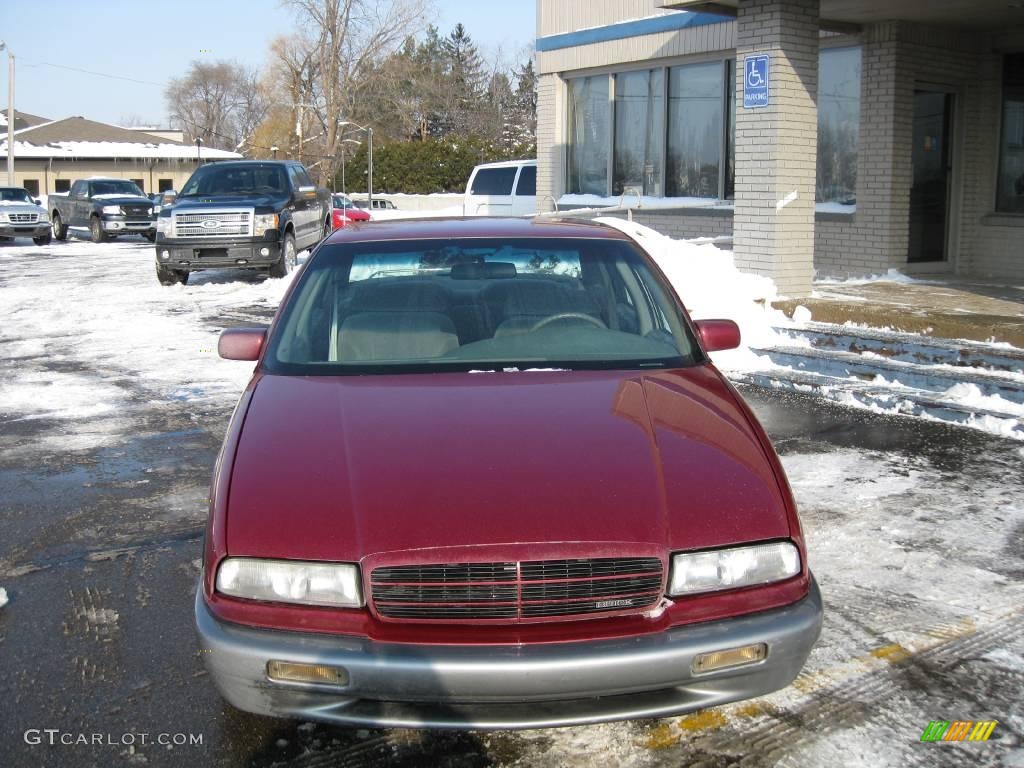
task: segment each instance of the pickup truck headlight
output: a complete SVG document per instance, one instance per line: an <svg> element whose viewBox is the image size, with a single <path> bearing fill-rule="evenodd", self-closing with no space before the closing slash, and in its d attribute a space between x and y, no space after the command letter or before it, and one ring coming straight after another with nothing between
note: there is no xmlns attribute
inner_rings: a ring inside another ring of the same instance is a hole
<svg viewBox="0 0 1024 768"><path fill-rule="evenodd" d="M102 207L102 213L107 214L114 214L116 215L123 214L122 208L117 205L108 205Z"/></svg>
<svg viewBox="0 0 1024 768"><path fill-rule="evenodd" d="M801 566L799 551L791 542L772 543L692 553L681 553L673 555L668 589L670 596L680 596L763 584L787 579L799 573Z"/></svg>
<svg viewBox="0 0 1024 768"><path fill-rule="evenodd" d="M2 212L0 212L0 223L7 223L8 221L8 217L6 213Z"/></svg>
<svg viewBox="0 0 1024 768"><path fill-rule="evenodd" d="M165 236L171 236L173 229L171 217L167 216L157 218L156 231Z"/></svg>
<svg viewBox="0 0 1024 768"><path fill-rule="evenodd" d="M278 214L258 214L254 216L254 236L263 236L267 231L276 229L278 226Z"/></svg>
<svg viewBox="0 0 1024 768"><path fill-rule="evenodd" d="M307 562L246 558L226 558L219 566L216 579L216 590L224 594L245 599L339 607L361 607L362 603L358 567L353 564Z"/></svg>

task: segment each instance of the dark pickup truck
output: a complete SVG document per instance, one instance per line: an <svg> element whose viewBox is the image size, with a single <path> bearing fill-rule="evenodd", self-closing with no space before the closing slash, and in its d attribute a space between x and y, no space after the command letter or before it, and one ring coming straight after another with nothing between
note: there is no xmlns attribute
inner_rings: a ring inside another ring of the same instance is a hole
<svg viewBox="0 0 1024 768"><path fill-rule="evenodd" d="M185 184L171 206L163 206L157 219L156 268L158 280L165 285L186 282L191 272L210 268L267 269L272 277L283 277L296 267L298 252L314 245L332 232L332 207L329 190L316 187L302 164L292 161L231 161L209 164L198 168Z"/></svg>
<svg viewBox="0 0 1024 768"><path fill-rule="evenodd" d="M65 240L70 230L87 230L92 241L98 243L117 236L127 234L140 234L153 241L155 237L155 218L153 214L153 204L136 184L130 180L114 178L93 178L75 181L66 197L53 195L49 197L53 237L59 240Z"/></svg>

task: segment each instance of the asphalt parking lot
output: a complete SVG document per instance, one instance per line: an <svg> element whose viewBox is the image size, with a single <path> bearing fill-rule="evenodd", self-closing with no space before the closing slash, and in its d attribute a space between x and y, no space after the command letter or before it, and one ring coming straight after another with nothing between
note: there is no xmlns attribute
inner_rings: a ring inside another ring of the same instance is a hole
<svg viewBox="0 0 1024 768"><path fill-rule="evenodd" d="M826 602L825 630L795 685L768 697L675 718L541 731L481 733L357 730L259 718L232 711L217 696L204 670L191 619L210 471L232 408L250 369L215 357L216 335L225 327L270 320L286 281L215 273L199 275L189 286L157 286L147 242L0 244L0 582L11 602L0 610L0 765L419 766L588 766L596 761L623 766L1024 765L1024 450L1020 443L942 424L842 408L802 395L743 389L783 458L803 516L810 560ZM931 720L997 720L991 740L981 743L921 743L920 736Z"/></svg>

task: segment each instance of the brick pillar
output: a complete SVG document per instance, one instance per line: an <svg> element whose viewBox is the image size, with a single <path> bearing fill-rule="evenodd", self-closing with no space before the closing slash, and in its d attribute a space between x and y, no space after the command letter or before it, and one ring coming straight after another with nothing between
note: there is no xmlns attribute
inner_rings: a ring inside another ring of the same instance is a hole
<svg viewBox="0 0 1024 768"><path fill-rule="evenodd" d="M553 200L557 200L564 192L565 169L564 165L565 149L561 138L564 134L565 107L563 94L565 89L564 84L556 74L540 74L538 84L538 102L537 149L538 167L537 190L537 212L548 212L554 210Z"/></svg>
<svg viewBox="0 0 1024 768"><path fill-rule="evenodd" d="M819 32L819 0L739 0L737 20L737 54L734 245L737 267L773 278L781 293L794 296L810 293L814 270L814 229L817 135L817 99ZM760 54L769 55L769 104L754 108L744 108L746 57Z"/></svg>

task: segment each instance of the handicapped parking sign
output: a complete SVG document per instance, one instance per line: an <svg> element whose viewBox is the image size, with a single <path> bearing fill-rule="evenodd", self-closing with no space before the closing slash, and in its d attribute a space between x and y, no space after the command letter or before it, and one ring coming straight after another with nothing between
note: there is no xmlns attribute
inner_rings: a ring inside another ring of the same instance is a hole
<svg viewBox="0 0 1024 768"><path fill-rule="evenodd" d="M744 57L744 85L743 106L747 109L759 108L768 106L770 101L769 88L769 56L763 54Z"/></svg>

